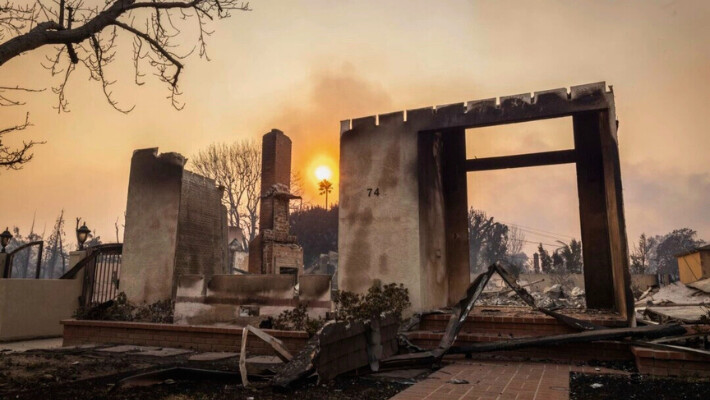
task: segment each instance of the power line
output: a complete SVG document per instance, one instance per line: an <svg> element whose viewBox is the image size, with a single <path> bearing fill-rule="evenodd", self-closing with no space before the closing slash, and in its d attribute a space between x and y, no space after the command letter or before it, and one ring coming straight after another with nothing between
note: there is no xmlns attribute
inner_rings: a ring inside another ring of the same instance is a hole
<svg viewBox="0 0 710 400"><path fill-rule="evenodd" d="M547 234L541 233L536 232L520 228L518 228L522 231L528 234L529 234L542 237L555 239L559 240L562 239L567 240L567 238L562 236L555 236Z"/></svg>
<svg viewBox="0 0 710 400"><path fill-rule="evenodd" d="M558 236L569 238L575 238L575 236L567 235L553 232L527 226L511 223L510 223L503 221L499 221L502 223L520 228L524 230L525 229L535 231L542 232L553 235Z"/></svg>
<svg viewBox="0 0 710 400"><path fill-rule="evenodd" d="M561 246L558 244L553 244L541 242L532 241L524 240L520 240L523 242L537 245L538 244L555 247L555 248L559 248Z"/></svg>

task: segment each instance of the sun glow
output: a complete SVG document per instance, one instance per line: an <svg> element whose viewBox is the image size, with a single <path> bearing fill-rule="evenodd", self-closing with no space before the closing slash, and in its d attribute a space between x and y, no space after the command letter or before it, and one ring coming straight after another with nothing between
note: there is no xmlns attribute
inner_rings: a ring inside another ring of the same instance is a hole
<svg viewBox="0 0 710 400"><path fill-rule="evenodd" d="M330 168L324 165L321 165L315 169L315 175L318 180L327 180L331 178L332 176L332 172Z"/></svg>

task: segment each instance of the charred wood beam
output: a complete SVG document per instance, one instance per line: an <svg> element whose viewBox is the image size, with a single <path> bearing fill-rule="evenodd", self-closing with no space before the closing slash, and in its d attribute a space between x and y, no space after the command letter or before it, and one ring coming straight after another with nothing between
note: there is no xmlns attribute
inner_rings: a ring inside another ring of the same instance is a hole
<svg viewBox="0 0 710 400"><path fill-rule="evenodd" d="M527 347L546 346L553 346L572 343L579 343L628 338L637 339L651 339L684 334L688 331L681 325L661 325L657 326L650 326L630 328L603 329L570 334L566 334L532 338L525 338L499 342L485 343L480 343L468 346L454 347L449 349L448 354L459 354L514 350Z"/></svg>
<svg viewBox="0 0 710 400"><path fill-rule="evenodd" d="M575 163L577 158L575 149L564 150L534 153L509 156L493 157L473 159L466 160L466 170L470 172L475 171L480 171L527 167L564 164Z"/></svg>
<svg viewBox="0 0 710 400"><path fill-rule="evenodd" d="M526 303L533 308L547 315L552 317L561 322L574 329L583 330L592 330L603 329L604 327L582 320L561 314L551 310L537 306L534 298L522 286L518 285L515 278L506 268L502 262L498 262L489 267L497 272L508 286Z"/></svg>
<svg viewBox="0 0 710 400"><path fill-rule="evenodd" d="M441 358L449 349L454 343L459 333L462 326L480 295L494 272L495 272L493 264L485 273L478 275L474 281L467 289L465 297L460 300L453 308L453 312L443 336L437 349L432 352L437 358Z"/></svg>

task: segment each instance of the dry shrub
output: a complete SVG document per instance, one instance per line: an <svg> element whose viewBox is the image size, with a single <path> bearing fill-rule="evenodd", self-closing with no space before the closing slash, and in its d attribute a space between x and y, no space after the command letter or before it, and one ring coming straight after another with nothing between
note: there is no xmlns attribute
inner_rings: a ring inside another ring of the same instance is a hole
<svg viewBox="0 0 710 400"><path fill-rule="evenodd" d="M365 320L377 317L387 312L392 313L400 320L404 310L411 306L409 299L408 289L401 284L391 283L383 286L379 281L375 281L368 291L365 295L344 291L337 291L333 299L336 308L335 315L335 320Z"/></svg>
<svg viewBox="0 0 710 400"><path fill-rule="evenodd" d="M127 299L125 293L121 292L116 299L93 306L86 307L82 306L74 313L74 318L81 320L129 321L134 322L169 323L173 323L174 302L170 299L156 302L151 304L133 305Z"/></svg>

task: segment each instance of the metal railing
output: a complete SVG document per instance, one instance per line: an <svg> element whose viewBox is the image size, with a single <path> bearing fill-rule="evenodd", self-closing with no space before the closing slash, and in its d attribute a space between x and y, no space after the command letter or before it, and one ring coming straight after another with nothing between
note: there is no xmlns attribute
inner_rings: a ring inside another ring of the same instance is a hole
<svg viewBox="0 0 710 400"><path fill-rule="evenodd" d="M41 270L41 265L44 241L33 241L20 246L8 253L3 268L3 278L7 279L12 278L13 261L16 255L21 251L30 247L35 246L39 247L37 255L36 267L35 274L35 279L39 279ZM27 263L29 263L30 258L30 254L28 254ZM27 278L24 275L23 278Z"/></svg>
<svg viewBox="0 0 710 400"><path fill-rule="evenodd" d="M82 306L89 306L99 304L113 299L117 296L120 279L121 264L122 258L122 243L113 243L89 247L87 256L79 262L62 276L60 279L72 279L76 277L82 269L84 270L82 294L79 300Z"/></svg>

